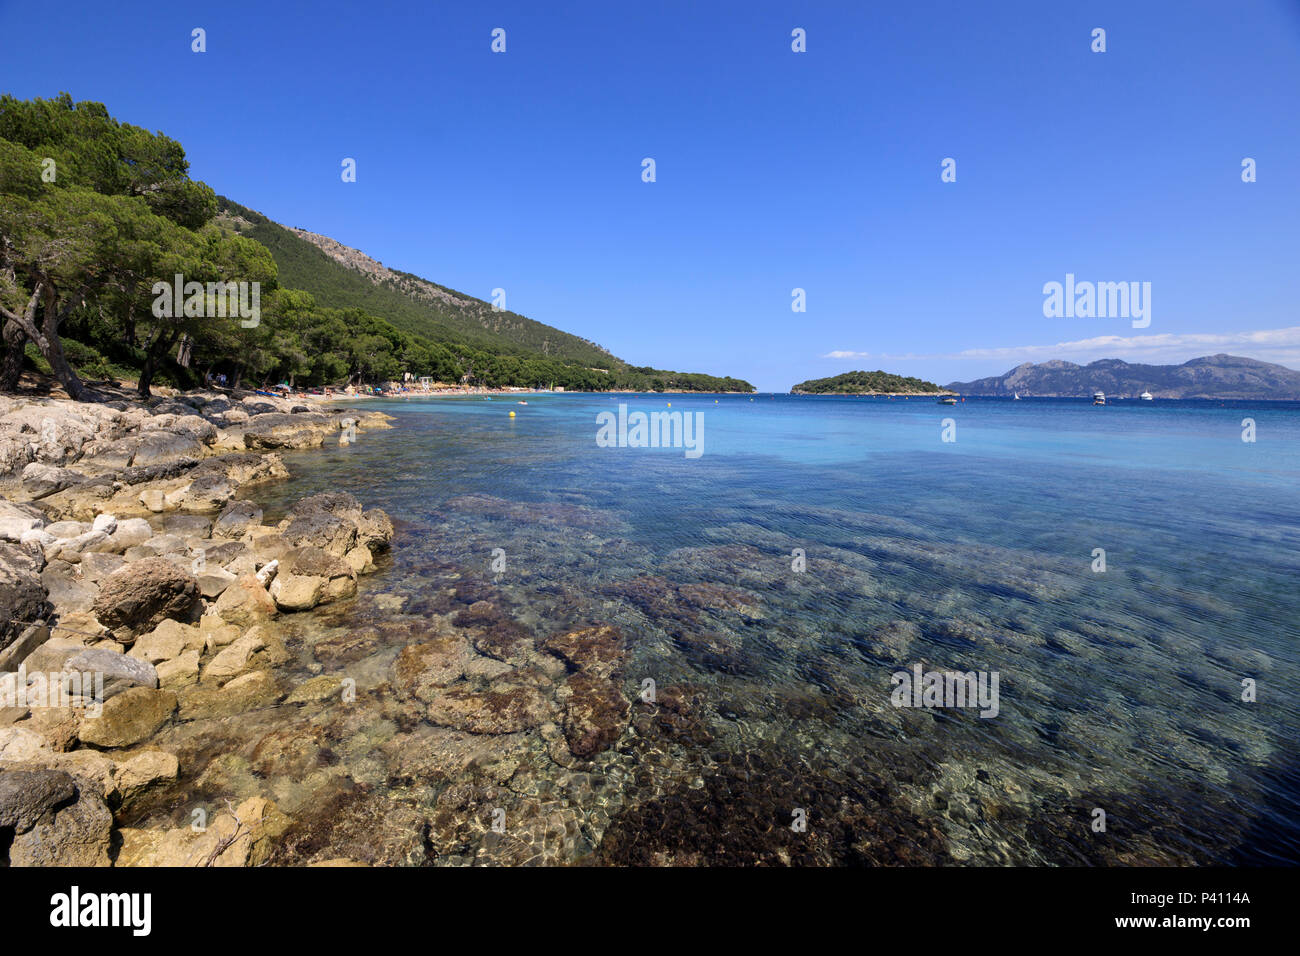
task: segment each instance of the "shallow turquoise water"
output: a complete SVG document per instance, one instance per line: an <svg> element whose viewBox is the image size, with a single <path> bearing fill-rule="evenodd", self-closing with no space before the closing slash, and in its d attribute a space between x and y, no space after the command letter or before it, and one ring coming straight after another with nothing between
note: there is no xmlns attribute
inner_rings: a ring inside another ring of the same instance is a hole
<svg viewBox="0 0 1300 956"><path fill-rule="evenodd" d="M633 643L628 696L643 678L700 689L704 737L667 741L656 753L704 785L685 788L637 776L638 750L621 748L626 781L603 850L610 862L741 858L800 801L816 808L817 862L974 862L981 863L1275 862L1300 860L1297 677L1300 622L1300 405L1271 403L1005 401L972 399L951 408L930 401L817 397L529 395L526 407L506 397L364 402L397 418L393 431L363 431L355 445L285 455L296 481L264 493L271 508L317 490L346 490L388 511L400 528L392 558L367 589L404 597L408 614L449 573L483 577L513 616L540 636L580 624L616 623ZM890 675L915 665L1000 674L1000 714L984 720L968 710L894 708ZM681 449L598 448L597 414L618 409L665 411L703 414L703 455L688 459ZM689 598L698 583L740 590L748 608ZM711 802L757 822L731 830L715 821ZM1257 682L1257 701L1241 701L1243 678ZM1243 418L1254 419L1258 440L1242 442ZM505 549L505 573L490 569L494 548ZM1096 548L1105 549L1106 572L1092 570ZM955 423L955 442L942 441L945 418ZM1106 832L1091 828L1098 809L1106 811ZM793 570L795 548L804 551L806 570Z"/></svg>

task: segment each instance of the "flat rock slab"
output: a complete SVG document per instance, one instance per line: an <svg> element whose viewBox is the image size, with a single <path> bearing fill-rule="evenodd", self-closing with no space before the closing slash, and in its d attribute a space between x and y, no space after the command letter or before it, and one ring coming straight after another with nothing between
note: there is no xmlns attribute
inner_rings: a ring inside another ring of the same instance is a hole
<svg viewBox="0 0 1300 956"><path fill-rule="evenodd" d="M170 720L178 707L178 697L170 691L136 687L115 696L104 703L100 717L83 716L79 731L81 741L89 745L107 749L130 746L148 739Z"/></svg>

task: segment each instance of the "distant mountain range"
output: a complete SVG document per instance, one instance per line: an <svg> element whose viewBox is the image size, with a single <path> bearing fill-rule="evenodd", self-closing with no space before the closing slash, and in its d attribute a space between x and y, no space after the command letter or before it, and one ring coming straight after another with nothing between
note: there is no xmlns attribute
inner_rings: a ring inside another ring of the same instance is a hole
<svg viewBox="0 0 1300 956"><path fill-rule="evenodd" d="M1117 359L1102 359L1083 366L1062 360L1023 364L1002 375L965 382L952 382L946 387L965 396L1010 396L1017 393L1024 397L1087 397L1100 390L1110 397L1138 397L1145 389L1156 398L1179 398L1300 400L1300 372L1283 366L1238 356L1219 354L1193 359L1180 365L1131 364Z"/></svg>

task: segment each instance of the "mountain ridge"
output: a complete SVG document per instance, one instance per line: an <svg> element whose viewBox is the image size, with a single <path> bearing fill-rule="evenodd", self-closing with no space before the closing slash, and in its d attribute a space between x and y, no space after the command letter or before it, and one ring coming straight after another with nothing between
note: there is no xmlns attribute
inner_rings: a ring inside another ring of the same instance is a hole
<svg viewBox="0 0 1300 956"><path fill-rule="evenodd" d="M297 227L287 227L226 197L218 197L221 219L236 232L268 247L277 263L281 285L308 290L322 307L344 309L357 308L382 317L400 330L443 344L461 344L519 355L530 353L586 367L607 370L626 367L627 363L594 342L507 310L495 310L490 303L415 275L390 268L360 250L325 235Z"/></svg>
<svg viewBox="0 0 1300 956"><path fill-rule="evenodd" d="M1135 397L1148 390L1156 398L1179 399L1237 399L1300 400L1300 371L1250 358L1220 353L1191 359L1179 365L1155 365L1126 362L1120 359L1100 359L1083 366L1056 358L1042 363L1022 363L1002 375L948 384L948 389L972 396L1008 396L1018 392L1022 397L1086 397L1099 390L1112 397Z"/></svg>

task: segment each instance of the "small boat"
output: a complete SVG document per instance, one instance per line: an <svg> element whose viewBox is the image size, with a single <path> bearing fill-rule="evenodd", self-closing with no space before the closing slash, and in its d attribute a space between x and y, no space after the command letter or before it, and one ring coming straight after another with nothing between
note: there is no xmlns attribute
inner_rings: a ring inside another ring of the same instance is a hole
<svg viewBox="0 0 1300 956"><path fill-rule="evenodd" d="M1144 401L1153 401L1153 396L1148 390L1144 390L1144 392L1140 395L1140 399Z"/></svg>
<svg viewBox="0 0 1300 956"><path fill-rule="evenodd" d="M1106 403L1106 398L1104 392L1098 391L1093 394L1093 400L1092 404L1095 406L1099 405L1104 406Z"/></svg>
<svg viewBox="0 0 1300 956"><path fill-rule="evenodd" d="M957 405L957 396L942 396L937 401L938 404L947 405Z"/></svg>

